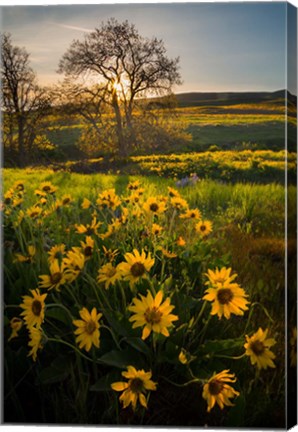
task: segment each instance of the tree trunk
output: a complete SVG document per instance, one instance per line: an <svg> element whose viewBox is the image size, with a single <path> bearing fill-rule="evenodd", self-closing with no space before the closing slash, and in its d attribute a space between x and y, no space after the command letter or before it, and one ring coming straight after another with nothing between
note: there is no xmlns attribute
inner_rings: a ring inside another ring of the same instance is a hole
<svg viewBox="0 0 298 432"><path fill-rule="evenodd" d="M122 118L119 105L118 103L116 94L114 94L113 97L113 106L115 114L116 120L116 128L117 132L118 144L119 156L122 157L126 157L127 155L126 141L123 132Z"/></svg>
<svg viewBox="0 0 298 432"><path fill-rule="evenodd" d="M136 145L137 141L135 132L132 121L132 107L131 109L130 105L126 111L126 118L127 126L129 134L129 141L131 145Z"/></svg>
<svg viewBox="0 0 298 432"><path fill-rule="evenodd" d="M24 139L24 119L22 115L19 115L18 118L18 162L18 166L21 167L25 166L25 158Z"/></svg>

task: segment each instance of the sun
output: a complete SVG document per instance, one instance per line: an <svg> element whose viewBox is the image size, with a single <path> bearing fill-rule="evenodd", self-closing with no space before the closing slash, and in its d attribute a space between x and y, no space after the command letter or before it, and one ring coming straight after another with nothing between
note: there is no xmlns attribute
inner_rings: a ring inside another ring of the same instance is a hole
<svg viewBox="0 0 298 432"><path fill-rule="evenodd" d="M127 79L123 77L118 77L117 79L113 81L112 86L113 92L114 90L118 98L126 98L129 93L130 89L130 81Z"/></svg>

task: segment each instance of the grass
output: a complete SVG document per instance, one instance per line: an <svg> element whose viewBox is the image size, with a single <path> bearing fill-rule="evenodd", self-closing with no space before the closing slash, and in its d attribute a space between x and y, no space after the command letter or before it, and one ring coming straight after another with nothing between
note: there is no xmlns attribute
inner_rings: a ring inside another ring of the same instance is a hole
<svg viewBox="0 0 298 432"><path fill-rule="evenodd" d="M154 252L156 265L152 282L156 290L160 275L167 281L164 287L171 295L182 324L188 322L194 310L207 266L231 265L249 296L252 304L250 314L229 320L213 321L203 342L199 332L207 317L193 333L181 341L179 332L169 338L168 342L157 340L158 349L152 359L148 353L155 347L137 338L137 334L133 333L132 345L126 343L119 320L123 323L120 291L111 289L106 294L108 302L119 302L115 323L105 308L100 309L114 332L114 338L121 348L117 348L106 329L101 329L102 343L98 356L92 359L105 358L104 365L93 365L71 348L53 342L57 337L73 345L73 332L63 313L56 312L54 307L46 311L45 329L50 340L38 354L38 362L32 366L32 360L27 358L27 340L24 336L6 346L6 407L7 419L12 419L12 412L16 421L83 423L170 425L185 425L185 417L179 414L179 403L188 412L187 425L241 426L284 425L282 406L283 394L283 344L282 339L284 318L281 305L284 300L284 187L280 185L223 184L207 179L178 189L191 208L198 207L205 218L213 221L213 235L204 242L197 242L190 236L189 241L194 243L174 263L159 261L159 252ZM6 304L18 304L21 296L36 286L39 274L46 274L48 270L46 260L48 247L64 241L68 248L80 244L81 237L74 231L74 223L90 223L91 209L82 210L80 206L84 197L95 203L99 193L114 187L118 195L126 194L128 182L140 180L146 192L143 201L149 196L168 195L168 186L175 187L175 181L155 176L86 175L46 170L22 170L4 169L3 174L5 192L18 180L24 182L26 192L25 209L36 202L35 190L46 180L58 187L57 197L69 194L75 199L73 205L38 221L27 222L14 230L10 222L15 217L9 214L5 215L4 234L6 243L5 262ZM131 247L152 249L151 239L141 234L145 229L141 219L136 222L131 222L112 237L99 242L98 253L86 266L86 270L71 287L58 293L47 291L51 304L63 304L73 316L78 317L78 308L71 297L75 296L80 305L98 305L92 288L98 267L104 264L99 251L102 244L120 251L119 260ZM176 358L179 353L177 347L186 346L188 340L190 352L195 354L198 360L193 362L191 367L195 376L208 375L210 367L214 372L228 367L237 375L241 396L233 409L225 411L217 410L209 416L205 415L206 407L198 398L202 388L194 385L176 389L169 383L178 380L189 380L186 371ZM148 368L148 360L159 384L158 397L152 394L149 402L150 410L140 416L118 406L117 397L109 392L107 383L119 379L123 363L128 355L139 365L147 358L144 367ZM268 326L272 335L279 338L276 349L278 368L256 374L249 362L223 357L241 353L238 336L256 331L259 326ZM34 242L39 252L33 265L12 262L14 251L25 252L27 242ZM170 223L164 235L169 236L187 235L187 224L169 214L169 219L159 218L161 224ZM296 188L289 187L289 221L294 225ZM205 344L214 356L204 361ZM26 395L30 392L34 409L27 402ZM106 213L94 208L99 219ZM13 309L7 309L7 320L12 317ZM143 292L147 286L145 282L137 288ZM274 419L269 414L273 405L275 409ZM126 287L126 296L130 299L132 294ZM97 295L101 296L106 292L100 289ZM9 331L6 319L5 332Z"/></svg>
<svg viewBox="0 0 298 432"><path fill-rule="evenodd" d="M234 185L221 183L211 180L200 180L194 186L181 187L181 191L192 207L201 207L206 216L216 220L220 224L224 225L232 223L237 225L242 231L254 233L258 235L269 235L274 232L276 236L283 237L284 233L284 212L285 194L283 186L275 183L264 185L238 183ZM4 190L9 190L17 179L25 182L28 186L28 202L32 205L35 199L34 191L41 182L48 181L52 182L59 187L61 194L70 194L80 202L86 197L96 198L98 192L105 189L114 188L118 194L122 194L130 181L141 180L149 194L153 195L158 193L165 194L169 185L175 187L175 181L157 176L140 176L97 174L88 175L68 172L55 172L51 170L21 169L3 169ZM289 200L289 224L294 227L295 219L295 205L294 201L296 189L293 185L288 188Z"/></svg>

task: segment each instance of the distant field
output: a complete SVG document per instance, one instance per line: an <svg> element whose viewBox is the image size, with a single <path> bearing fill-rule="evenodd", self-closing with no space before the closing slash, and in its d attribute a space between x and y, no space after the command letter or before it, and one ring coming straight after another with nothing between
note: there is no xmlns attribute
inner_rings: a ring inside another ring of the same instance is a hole
<svg viewBox="0 0 298 432"><path fill-rule="evenodd" d="M215 101L211 104L196 106L184 105L175 109L175 117L170 120L180 124L192 138L182 146L175 147L174 152L202 152L211 149L215 146L219 149L226 150L241 150L245 149L260 150L271 150L278 151L285 148L285 110L284 101L279 99L262 102L243 103L227 101L227 103L222 102L215 106ZM57 145L64 155L64 160L70 159L75 160L80 159L84 156L75 145L84 127L79 118L75 116L68 119L63 119L51 115L49 119L49 127L46 133L51 142ZM288 151L296 151L296 123L295 110L293 106L289 109L288 126Z"/></svg>

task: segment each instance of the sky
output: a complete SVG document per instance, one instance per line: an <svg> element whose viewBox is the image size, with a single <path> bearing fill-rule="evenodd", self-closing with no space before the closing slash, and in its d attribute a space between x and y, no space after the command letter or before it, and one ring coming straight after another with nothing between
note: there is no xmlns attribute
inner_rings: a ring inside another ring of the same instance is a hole
<svg viewBox="0 0 298 432"><path fill-rule="evenodd" d="M297 45L297 36L292 37L294 25L286 28L287 4L283 2L252 2L248 3L219 3L109 4L38 6L5 6L1 7L2 23L2 31L11 32L14 45L25 47L30 54L31 66L36 71L40 84L50 84L62 81L63 76L56 73L60 59L75 38L83 40L84 36L112 16L119 21L127 20L135 25L143 37L155 37L163 39L169 58L180 57L180 72L184 84L173 89L177 93L196 91L202 92L251 91L274 91L286 88L286 33L294 41L288 48L288 54L292 59ZM288 77L290 92L297 94L294 74Z"/></svg>

